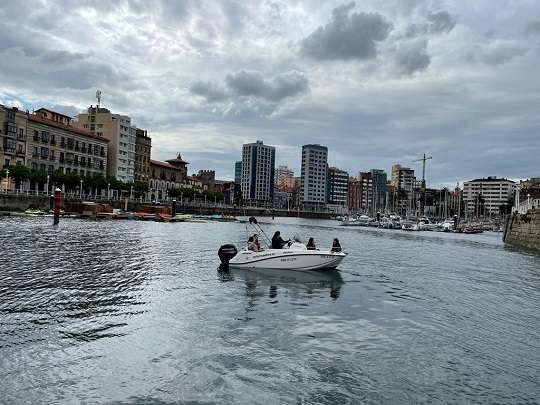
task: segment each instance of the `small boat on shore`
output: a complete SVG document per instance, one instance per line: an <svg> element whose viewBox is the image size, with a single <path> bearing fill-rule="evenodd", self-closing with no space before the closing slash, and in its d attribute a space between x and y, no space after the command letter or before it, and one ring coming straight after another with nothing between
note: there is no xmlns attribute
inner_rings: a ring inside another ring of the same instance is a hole
<svg viewBox="0 0 540 405"><path fill-rule="evenodd" d="M38 209L30 209L32 208L25 210L25 214L29 216L41 216L45 214L44 212Z"/></svg>

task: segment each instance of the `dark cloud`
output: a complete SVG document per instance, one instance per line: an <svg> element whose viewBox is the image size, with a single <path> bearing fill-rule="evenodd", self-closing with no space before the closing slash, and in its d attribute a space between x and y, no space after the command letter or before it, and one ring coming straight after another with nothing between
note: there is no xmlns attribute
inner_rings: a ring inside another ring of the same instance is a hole
<svg viewBox="0 0 540 405"><path fill-rule="evenodd" d="M404 74L409 75L419 71L425 70L429 65L431 61L431 57L427 52L427 40L422 39L420 40L405 42L400 44L396 52L396 62L401 73Z"/></svg>
<svg viewBox="0 0 540 405"><path fill-rule="evenodd" d="M540 19L532 21L526 24L525 29L525 33L530 34L540 34Z"/></svg>
<svg viewBox="0 0 540 405"><path fill-rule="evenodd" d="M235 95L251 97L252 96L272 102L277 102L283 99L303 93L307 91L309 87L308 79L301 73L294 71L288 72L277 76L270 80L264 78L261 72L241 70L241 71L227 75L225 80L228 87Z"/></svg>
<svg viewBox="0 0 540 405"><path fill-rule="evenodd" d="M205 81L200 81L193 83L190 87L190 92L195 95L201 96L205 98L207 102L213 103L214 102L220 102L226 100L229 96L228 92L223 88L214 83Z"/></svg>
<svg viewBox="0 0 540 405"><path fill-rule="evenodd" d="M429 32L436 34L443 33L447 33L451 31L455 27L456 23L455 19L453 18L451 14L446 11L439 11L441 12L432 13L428 14L427 18L430 23L429 26Z"/></svg>
<svg viewBox="0 0 540 405"><path fill-rule="evenodd" d="M212 103L228 101L233 101L237 98L252 98L266 102L273 103L277 103L287 98L299 95L309 90L309 82L305 75L296 71L291 71L276 76L270 79L266 79L260 72L256 71L241 70L237 72L228 74L225 76L225 87L215 82L203 81L198 81L192 84L189 89L192 94L204 97L208 103ZM241 107L235 106L229 106L236 116L240 110L244 115L246 111L255 112L261 107L254 105L245 105Z"/></svg>
<svg viewBox="0 0 540 405"><path fill-rule="evenodd" d="M379 13L351 12L356 3L350 3L336 8L332 12L331 21L326 25L320 27L301 41L301 54L319 60L350 60L354 59L363 60L371 59L377 56L377 43L385 40L393 26Z"/></svg>
<svg viewBox="0 0 540 405"><path fill-rule="evenodd" d="M427 16L427 22L417 23L411 24L407 27L405 35L407 37L414 37L424 35L432 35L448 33L456 26L456 22L453 16L446 11L441 11L434 13L429 13Z"/></svg>

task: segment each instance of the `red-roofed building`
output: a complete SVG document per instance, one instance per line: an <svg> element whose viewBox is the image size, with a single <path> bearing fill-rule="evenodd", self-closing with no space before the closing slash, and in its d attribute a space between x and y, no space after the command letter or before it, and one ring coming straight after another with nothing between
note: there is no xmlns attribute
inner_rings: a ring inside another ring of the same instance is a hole
<svg viewBox="0 0 540 405"><path fill-rule="evenodd" d="M108 147L108 141L85 130L74 127L72 117L41 107L32 114L0 105L0 121L3 125L0 131L0 160L3 165L8 166L20 163L35 171L74 173L84 176L92 176L96 174L105 174L107 165ZM30 184L22 184L22 188L28 188Z"/></svg>
<svg viewBox="0 0 540 405"><path fill-rule="evenodd" d="M190 187L189 180L187 174L187 166L189 163L183 160L179 152L176 158L165 161L150 160L150 168L149 189L156 199L163 199L168 194L168 190L177 188Z"/></svg>

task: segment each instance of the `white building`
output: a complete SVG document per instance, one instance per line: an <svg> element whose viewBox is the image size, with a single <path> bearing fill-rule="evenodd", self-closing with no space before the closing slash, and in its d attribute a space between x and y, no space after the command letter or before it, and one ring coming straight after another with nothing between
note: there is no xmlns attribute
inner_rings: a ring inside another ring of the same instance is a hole
<svg viewBox="0 0 540 405"><path fill-rule="evenodd" d="M97 136L109 140L109 144L107 166L107 174L124 182L134 182L135 158L136 127L131 125L131 117L118 114L113 114L106 108L90 106L86 113L82 113L77 116L76 126L86 130Z"/></svg>
<svg viewBox="0 0 540 405"><path fill-rule="evenodd" d="M264 145L262 141L257 141L256 143L244 144L242 154L242 166L241 187L242 197L244 201L250 204L265 205L271 204L273 199L274 186L275 150L273 146Z"/></svg>
<svg viewBox="0 0 540 405"><path fill-rule="evenodd" d="M301 179L301 183L300 198L305 208L324 208L326 204L327 192L327 174L328 166L327 162L328 158L328 147L317 144L310 144L302 146Z"/></svg>
<svg viewBox="0 0 540 405"><path fill-rule="evenodd" d="M463 194L463 198L468 217L477 217L498 215L500 206L506 203L516 190L517 186L513 181L494 177L488 177L486 178L476 179L464 183Z"/></svg>

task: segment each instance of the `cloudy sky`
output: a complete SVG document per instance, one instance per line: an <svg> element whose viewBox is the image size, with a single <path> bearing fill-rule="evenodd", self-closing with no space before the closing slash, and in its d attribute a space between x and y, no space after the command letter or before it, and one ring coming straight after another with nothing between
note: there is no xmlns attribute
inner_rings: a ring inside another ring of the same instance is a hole
<svg viewBox="0 0 540 405"><path fill-rule="evenodd" d="M240 158L241 144L259 139L277 147L277 164L287 164L298 171L302 143L319 143L329 146L329 163L354 173L376 167L389 170L393 162L411 166L420 172L421 165L412 161L424 153L434 156L428 164L428 183L432 185L450 184L479 176L492 175L519 178L540 175L540 2L536 0L491 0L461 1L425 0L299 1L222 1L70 0L0 1L0 103L31 109L47 106L73 115L95 102L95 90L102 89L103 105L115 112L129 114L136 125L148 130L153 139L153 158L166 160L180 150L193 171L214 167L221 178L232 178L234 161Z"/></svg>

